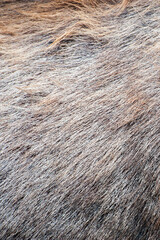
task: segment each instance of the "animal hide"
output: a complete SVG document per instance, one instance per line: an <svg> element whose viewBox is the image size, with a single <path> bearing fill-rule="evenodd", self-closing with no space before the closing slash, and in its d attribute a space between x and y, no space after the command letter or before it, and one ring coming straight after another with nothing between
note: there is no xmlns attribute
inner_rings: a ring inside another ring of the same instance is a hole
<svg viewBox="0 0 160 240"><path fill-rule="evenodd" d="M138 240L160 240L160 235L160 71L160 2L156 0L111 1L103 0L31 0L0 0L0 7L0 239L5 240Z"/></svg>

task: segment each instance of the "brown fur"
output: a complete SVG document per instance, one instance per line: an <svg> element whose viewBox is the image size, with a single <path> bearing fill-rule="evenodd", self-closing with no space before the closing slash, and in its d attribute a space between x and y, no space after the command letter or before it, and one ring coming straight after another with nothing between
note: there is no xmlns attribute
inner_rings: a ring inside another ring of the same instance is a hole
<svg viewBox="0 0 160 240"><path fill-rule="evenodd" d="M160 5L158 1L139 0L135 1L61 0L30 1L2 0L0 4L0 133L0 239L5 240L19 239L36 240L46 239L59 240L160 240L160 180L160 82L159 67L160 57L159 53L160 23L159 13Z"/></svg>

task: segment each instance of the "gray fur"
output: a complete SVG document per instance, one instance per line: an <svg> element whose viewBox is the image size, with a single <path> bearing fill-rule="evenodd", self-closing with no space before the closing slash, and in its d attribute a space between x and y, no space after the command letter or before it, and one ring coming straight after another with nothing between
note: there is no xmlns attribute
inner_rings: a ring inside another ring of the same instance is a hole
<svg viewBox="0 0 160 240"><path fill-rule="evenodd" d="M39 240L43 239L64 240L160 240L160 234L160 123L160 77L159 73L160 61L159 49L160 45L160 4L156 1L141 0L131 2L122 12L119 5L110 7L106 1L93 5L63 1L16 1L1 1L0 8L0 137L0 240L23 239Z"/></svg>

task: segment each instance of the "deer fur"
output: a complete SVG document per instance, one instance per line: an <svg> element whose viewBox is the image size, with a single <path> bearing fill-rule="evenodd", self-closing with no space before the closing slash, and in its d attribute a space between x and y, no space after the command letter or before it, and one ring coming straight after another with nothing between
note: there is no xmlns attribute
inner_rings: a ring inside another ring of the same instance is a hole
<svg viewBox="0 0 160 240"><path fill-rule="evenodd" d="M154 240L160 240L160 76L159 72L160 62L160 3L156 0L115 1L75 0L37 0L33 1L1 0L0 5L0 239L5 240Z"/></svg>

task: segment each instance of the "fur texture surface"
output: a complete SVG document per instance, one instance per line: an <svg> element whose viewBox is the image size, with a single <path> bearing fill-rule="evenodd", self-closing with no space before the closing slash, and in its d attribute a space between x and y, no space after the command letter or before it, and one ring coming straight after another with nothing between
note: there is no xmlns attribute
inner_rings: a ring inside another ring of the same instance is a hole
<svg viewBox="0 0 160 240"><path fill-rule="evenodd" d="M156 0L118 1L81 1L57 0L31 1L1 0L0 5L0 239L5 240L19 239L36 240L146 240L160 240L160 76L159 72L160 62L160 2Z"/></svg>

